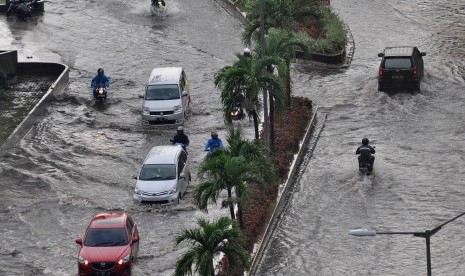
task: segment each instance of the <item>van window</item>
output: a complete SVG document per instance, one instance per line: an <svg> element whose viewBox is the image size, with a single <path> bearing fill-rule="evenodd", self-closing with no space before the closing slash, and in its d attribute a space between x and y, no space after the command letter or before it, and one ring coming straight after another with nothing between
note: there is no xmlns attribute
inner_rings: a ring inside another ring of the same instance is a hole
<svg viewBox="0 0 465 276"><path fill-rule="evenodd" d="M179 99L180 95L178 85L174 84L167 84L165 85L151 85L147 87L146 96L145 95L145 100L166 100Z"/></svg>

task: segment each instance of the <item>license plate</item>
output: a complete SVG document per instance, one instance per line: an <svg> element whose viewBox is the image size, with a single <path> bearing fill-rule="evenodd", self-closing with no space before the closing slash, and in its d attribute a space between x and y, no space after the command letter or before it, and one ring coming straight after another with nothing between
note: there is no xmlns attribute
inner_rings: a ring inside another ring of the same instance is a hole
<svg viewBox="0 0 465 276"><path fill-rule="evenodd" d="M395 75L391 77L393 78L391 79L399 80L403 79L403 76L401 75Z"/></svg>

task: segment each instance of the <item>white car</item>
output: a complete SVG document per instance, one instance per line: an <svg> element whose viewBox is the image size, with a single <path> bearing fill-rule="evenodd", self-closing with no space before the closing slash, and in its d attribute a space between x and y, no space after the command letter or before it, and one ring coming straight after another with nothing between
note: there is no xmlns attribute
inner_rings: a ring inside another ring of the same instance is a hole
<svg viewBox="0 0 465 276"><path fill-rule="evenodd" d="M167 67L163 68L154 68L151 73L144 94L138 97L143 99L142 121L143 125L183 125L190 110L190 95L189 82L183 68L179 67Z"/></svg>
<svg viewBox="0 0 465 276"><path fill-rule="evenodd" d="M179 200L183 195L191 179L187 153L181 146L171 145L165 146L156 146L151 149L144 161L141 169L136 179L136 183L133 197L136 202L147 202L165 205L175 205L179 204Z"/></svg>

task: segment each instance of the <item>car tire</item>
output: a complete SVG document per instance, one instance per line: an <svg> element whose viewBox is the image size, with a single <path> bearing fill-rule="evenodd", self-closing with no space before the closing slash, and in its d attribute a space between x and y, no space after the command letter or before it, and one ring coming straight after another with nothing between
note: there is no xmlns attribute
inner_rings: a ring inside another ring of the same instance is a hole
<svg viewBox="0 0 465 276"><path fill-rule="evenodd" d="M380 85L378 85L378 91L380 92L384 91L384 87L383 87Z"/></svg>

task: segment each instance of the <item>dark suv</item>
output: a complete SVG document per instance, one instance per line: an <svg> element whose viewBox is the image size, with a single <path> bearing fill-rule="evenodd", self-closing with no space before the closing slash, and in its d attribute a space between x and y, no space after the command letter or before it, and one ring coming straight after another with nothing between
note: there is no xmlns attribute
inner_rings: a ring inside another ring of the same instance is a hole
<svg viewBox="0 0 465 276"><path fill-rule="evenodd" d="M389 89L393 89L420 90L420 82L424 75L424 71L423 58L421 58L427 54L424 52L420 52L417 47L407 46L401 46L397 47L386 47L383 53L379 53L377 57L382 57L381 63L379 67L378 82L378 91L384 91Z"/></svg>

